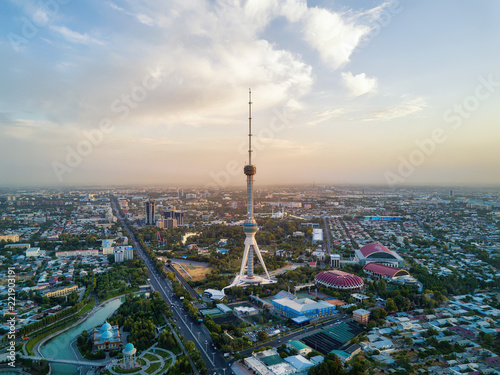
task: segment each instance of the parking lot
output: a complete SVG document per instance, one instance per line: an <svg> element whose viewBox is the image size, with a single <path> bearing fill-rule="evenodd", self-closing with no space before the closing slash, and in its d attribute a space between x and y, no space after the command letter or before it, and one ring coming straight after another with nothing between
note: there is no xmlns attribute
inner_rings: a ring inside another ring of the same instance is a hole
<svg viewBox="0 0 500 375"><path fill-rule="evenodd" d="M258 341L257 336L259 331L264 331L267 333L268 337L276 336L280 334L282 334L290 330L289 329L289 328L283 325L274 325L265 328L247 332L243 334L248 337L251 342L256 342Z"/></svg>

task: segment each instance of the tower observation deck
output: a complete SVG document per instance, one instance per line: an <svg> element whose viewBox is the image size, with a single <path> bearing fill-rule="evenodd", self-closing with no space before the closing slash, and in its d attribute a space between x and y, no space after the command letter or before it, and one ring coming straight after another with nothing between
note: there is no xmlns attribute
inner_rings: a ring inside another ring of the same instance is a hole
<svg viewBox="0 0 500 375"><path fill-rule="evenodd" d="M227 287L240 286L246 286L256 284L266 284L275 283L276 281L270 277L255 238L258 229L258 225L254 218L253 183L253 177L256 173L256 168L252 163L252 121L251 108L252 104L251 97L251 90L249 90L249 151L249 162L244 168L244 173L247 177L247 217L243 225L243 230L246 236L244 244L245 246L240 271L236 276L232 283ZM255 254L266 272L264 276L255 275L254 268L254 258Z"/></svg>

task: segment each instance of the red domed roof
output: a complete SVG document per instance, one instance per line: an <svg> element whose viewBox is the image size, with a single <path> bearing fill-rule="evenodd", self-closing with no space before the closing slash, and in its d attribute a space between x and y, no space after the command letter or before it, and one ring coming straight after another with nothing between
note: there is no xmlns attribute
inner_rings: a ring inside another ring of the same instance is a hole
<svg viewBox="0 0 500 375"><path fill-rule="evenodd" d="M366 270L382 276L387 276L393 278L393 277L402 276L409 276L409 273L405 270L385 265L372 262L367 264L363 267L363 270Z"/></svg>
<svg viewBox="0 0 500 375"><path fill-rule="evenodd" d="M325 285L328 285L332 287L347 288L351 289L363 287L364 283L362 279L358 276L345 272L337 270L333 270L331 271L325 271L320 273L315 277L315 281L319 282Z"/></svg>
<svg viewBox="0 0 500 375"><path fill-rule="evenodd" d="M365 258L372 254L380 252L385 252L394 256L394 253L391 251L386 247L380 244L370 244L363 246L360 250L360 251Z"/></svg>

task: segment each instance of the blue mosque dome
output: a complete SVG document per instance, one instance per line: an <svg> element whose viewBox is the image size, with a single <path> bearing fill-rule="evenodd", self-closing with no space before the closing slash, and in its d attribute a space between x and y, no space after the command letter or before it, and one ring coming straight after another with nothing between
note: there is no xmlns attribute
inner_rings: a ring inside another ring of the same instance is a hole
<svg viewBox="0 0 500 375"><path fill-rule="evenodd" d="M108 340L112 338L113 337L113 333L112 335L111 331L106 330L103 334L102 332L101 338L104 340Z"/></svg>
<svg viewBox="0 0 500 375"><path fill-rule="evenodd" d="M112 329L112 327L107 321L101 326L100 331L101 332L108 331Z"/></svg>
<svg viewBox="0 0 500 375"><path fill-rule="evenodd" d="M128 343L124 348L123 353L124 356L134 355L136 351L136 350L133 344L132 343Z"/></svg>

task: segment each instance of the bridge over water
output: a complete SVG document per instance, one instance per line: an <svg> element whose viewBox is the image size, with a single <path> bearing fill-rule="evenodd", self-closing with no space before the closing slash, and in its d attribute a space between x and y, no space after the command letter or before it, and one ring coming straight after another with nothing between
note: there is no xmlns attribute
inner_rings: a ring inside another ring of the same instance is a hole
<svg viewBox="0 0 500 375"><path fill-rule="evenodd" d="M115 360L109 359L111 360L92 361L86 360L70 360L54 358L48 358L37 356L31 356L21 355L22 358L34 360L38 361L43 360L45 360L49 362L69 364L83 366L105 366L113 362Z"/></svg>

